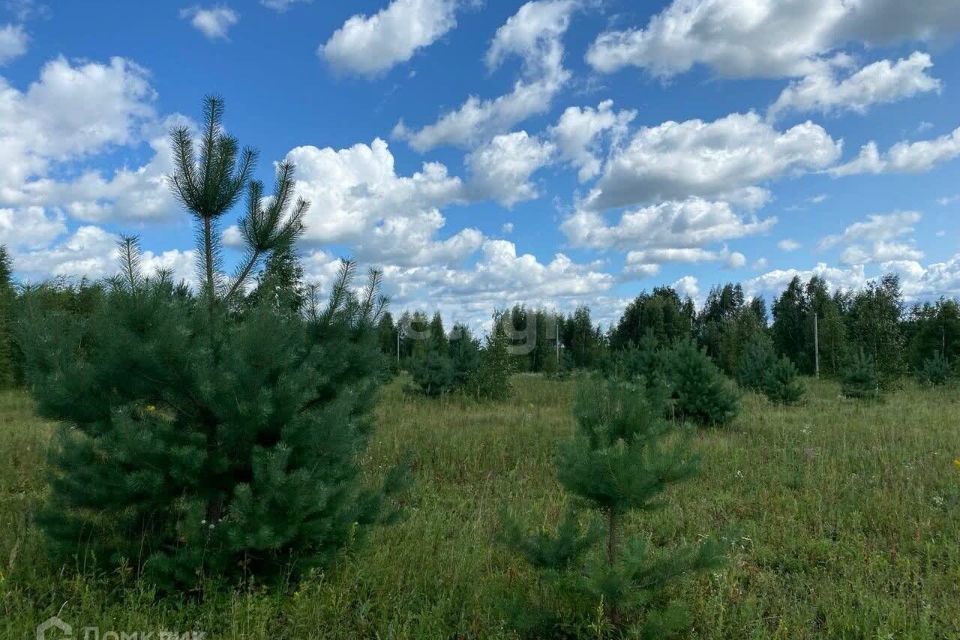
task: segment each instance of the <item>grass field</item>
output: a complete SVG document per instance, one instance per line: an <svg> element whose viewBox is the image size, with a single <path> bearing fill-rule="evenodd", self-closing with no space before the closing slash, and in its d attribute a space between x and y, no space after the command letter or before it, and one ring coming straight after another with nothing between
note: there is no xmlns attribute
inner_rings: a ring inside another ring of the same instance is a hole
<svg viewBox="0 0 960 640"><path fill-rule="evenodd" d="M500 508L508 506L533 523L552 524L563 513L564 497L553 477L552 458L558 441L572 433L571 407L574 382L517 377L515 397L504 405L479 405L457 399L433 401L403 395L400 381L386 388L378 408L379 429L363 465L374 476L411 449L416 455L414 483L408 495L405 520L374 532L350 558L329 572L312 576L292 593L262 590L160 599L127 576L102 576L52 566L44 557L40 534L31 523L31 509L44 493L44 460L53 427L33 417L30 401L21 393L0 394L0 616L1 638L32 638L36 624L55 613L78 629L95 625L103 631L205 630L208 638L510 638L502 622L502 593L531 588L532 574L494 542ZM759 396L745 396L742 412L730 429L701 431L694 444L704 459L701 475L670 493L671 508L628 524L636 532L656 531L659 542L682 542L731 530L727 568L681 582L676 593L693 610L695 638L960 638L960 474L952 462L960 455L960 393L906 388L873 405L842 400L834 383L813 381L804 406L778 409Z"/></svg>

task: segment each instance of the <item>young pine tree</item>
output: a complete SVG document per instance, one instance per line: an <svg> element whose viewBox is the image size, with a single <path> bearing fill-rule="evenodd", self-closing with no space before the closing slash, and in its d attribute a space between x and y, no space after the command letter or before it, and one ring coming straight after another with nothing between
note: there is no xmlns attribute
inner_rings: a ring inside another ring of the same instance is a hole
<svg viewBox="0 0 960 640"><path fill-rule="evenodd" d="M933 356L924 360L920 368L917 372L918 381L925 386L942 386L947 384L952 379L952 371L950 363L939 351L935 351Z"/></svg>
<svg viewBox="0 0 960 640"><path fill-rule="evenodd" d="M796 366L784 355L772 364L766 374L763 383L763 392L770 401L780 404L795 404L801 401L806 391L803 381L800 377Z"/></svg>
<svg viewBox="0 0 960 640"><path fill-rule="evenodd" d="M748 342L739 359L736 378L739 385L746 389L759 392L764 390L768 374L776 364L777 360L772 341L766 334L758 333Z"/></svg>
<svg viewBox="0 0 960 640"><path fill-rule="evenodd" d="M385 498L398 476L391 474L385 488L369 488L361 481L358 461L372 429L371 410L382 365L374 329L383 305L374 274L363 297L351 292L353 265L345 262L325 308L313 307L309 315L290 313L271 294L249 309L241 300L246 280L263 260L289 247L300 232L305 202L292 203L293 166L280 164L273 199L264 200L260 184L249 180L254 156L221 130L222 102L212 97L205 104L206 121L198 144L184 128L173 131L176 171L171 180L176 193L196 220L201 289L199 298L181 294L165 275L150 279L140 273L137 243L129 238L122 244L123 276L114 279L88 317L82 319L67 313L33 313L20 324L19 338L26 359L27 379L42 415L65 424L54 447L50 493L37 519L47 535L52 556L80 566L129 567L162 589L189 588L213 579L234 582L250 577L266 582L284 580L310 567L331 563L367 526L386 517ZM218 223L245 190L248 204L239 226L248 249L233 279L224 280L218 267Z"/></svg>
<svg viewBox="0 0 960 640"><path fill-rule="evenodd" d="M460 324L455 324L451 332L449 343L449 353L453 369L453 388L460 390L466 389L477 372L480 365L480 345L467 326Z"/></svg>
<svg viewBox="0 0 960 640"><path fill-rule="evenodd" d="M579 388L575 411L577 425L575 436L561 447L556 463L558 482L603 523L586 529L579 525L576 512L571 511L554 534L543 532L528 536L510 517L504 517L504 540L544 575L539 601L521 603L514 614L521 629L537 637L576 637L583 633L597 608L602 608L607 629L596 637L618 636L630 631L630 637L665 638L681 632L688 624L682 608L669 602L664 588L682 575L714 567L722 560L717 543L710 541L691 547L656 548L645 536L629 536L624 524L630 512L646 513L664 506L663 490L696 474L698 462L674 424L664 419L663 398L643 384L589 380Z"/></svg>
<svg viewBox="0 0 960 640"><path fill-rule="evenodd" d="M491 330L486 339L486 343L480 354L480 365L471 384L474 394L481 399L502 400L508 398L511 393L510 375L513 371L513 359L510 353L510 339L507 332L507 325L510 321L510 316L502 313L495 313Z"/></svg>
<svg viewBox="0 0 960 640"><path fill-rule="evenodd" d="M703 425L722 425L731 421L739 412L739 398L735 386L717 367L702 350L698 349L691 340L678 342L666 355L667 382L674 402L674 410L678 417L691 420Z"/></svg>
<svg viewBox="0 0 960 640"><path fill-rule="evenodd" d="M862 348L853 355L843 373L841 386L842 394L848 398L873 400L881 397L881 385L875 362Z"/></svg>

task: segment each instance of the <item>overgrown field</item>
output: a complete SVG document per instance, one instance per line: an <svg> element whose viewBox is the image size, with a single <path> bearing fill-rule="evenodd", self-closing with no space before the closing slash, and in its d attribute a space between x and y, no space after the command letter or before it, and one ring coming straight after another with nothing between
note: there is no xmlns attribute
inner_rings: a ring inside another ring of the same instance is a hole
<svg viewBox="0 0 960 640"><path fill-rule="evenodd" d="M552 460L558 441L572 433L573 382L519 376L514 397L505 404L476 404L458 399L432 400L403 395L400 380L386 389L378 409L379 429L363 464L375 476L412 450L416 464L404 521L375 531L353 555L329 573L314 575L291 593L251 589L236 593L191 594L158 600L131 576L95 576L81 567L62 571L45 560L39 531L31 522L31 507L44 495L45 455L54 427L33 417L30 401L20 392L0 396L0 638L32 638L36 624L55 613L74 626L76 638L85 626L118 631L204 630L209 638L510 638L502 620L503 593L532 588L530 569L494 542L501 509L507 507L533 523L553 524L562 514L564 497L554 479ZM676 594L693 610L695 638L960 638L960 472L952 462L960 456L960 393L907 387L875 405L843 400L833 382L812 382L804 406L778 409L759 396L746 395L742 412L729 429L700 431L694 445L704 460L700 476L670 493L670 508L629 524L661 543L692 541L709 534L725 534L729 559L726 569L682 582Z"/></svg>

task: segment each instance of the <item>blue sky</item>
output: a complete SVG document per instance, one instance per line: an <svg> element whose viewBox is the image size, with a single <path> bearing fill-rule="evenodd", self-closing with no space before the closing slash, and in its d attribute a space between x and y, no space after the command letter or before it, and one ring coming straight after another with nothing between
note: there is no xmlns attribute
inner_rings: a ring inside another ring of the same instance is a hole
<svg viewBox="0 0 960 640"><path fill-rule="evenodd" d="M269 183L275 162L288 157L298 163L298 191L313 202L301 251L309 279L328 284L341 254L384 269L394 308L440 309L447 319L482 324L493 308L520 302L568 310L585 303L608 323L638 291L669 283L700 301L713 284L740 280L750 293L771 297L794 275L822 274L833 287L856 288L885 271L900 272L909 299L960 294L960 123L955 92L960 85L960 2L953 0L679 0L644 3L621 0L367 0L338 3L304 0L231 0L213 3L0 0L0 241L12 249L19 278L31 281L58 275L99 277L113 272L113 245L119 232L141 234L150 267L165 266L192 279L191 219L177 208L163 181L170 167L166 133L173 124L197 121L202 95L215 92L226 98L228 130L261 152L257 175ZM234 215L222 229L228 246Z"/></svg>

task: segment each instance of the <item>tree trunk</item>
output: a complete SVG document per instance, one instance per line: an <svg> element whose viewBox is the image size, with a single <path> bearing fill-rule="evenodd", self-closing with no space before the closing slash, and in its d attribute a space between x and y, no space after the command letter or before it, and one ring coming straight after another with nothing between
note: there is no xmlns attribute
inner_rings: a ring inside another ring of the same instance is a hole
<svg viewBox="0 0 960 640"><path fill-rule="evenodd" d="M607 523L608 527L606 549L606 558L608 567L612 569L617 560L617 528L618 524L617 515L613 508L607 509ZM622 626L622 620L621 615L616 603L604 602L605 613L608 621L613 628L618 629Z"/></svg>

